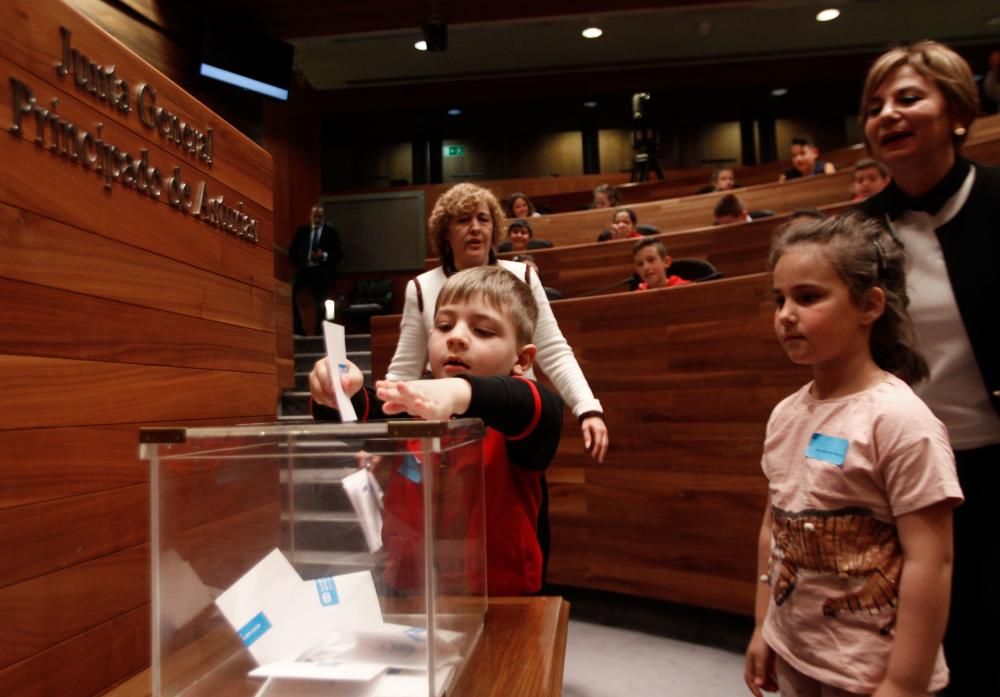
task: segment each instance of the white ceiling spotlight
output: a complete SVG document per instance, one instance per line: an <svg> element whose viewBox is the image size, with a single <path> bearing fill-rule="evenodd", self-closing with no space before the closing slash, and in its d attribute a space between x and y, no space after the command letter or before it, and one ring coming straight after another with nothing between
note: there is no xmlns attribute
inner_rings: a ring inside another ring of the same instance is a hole
<svg viewBox="0 0 1000 697"><path fill-rule="evenodd" d="M589 39L594 39L598 38L603 35L603 30L595 26L590 27L586 28L582 31L582 37Z"/></svg>
<svg viewBox="0 0 1000 697"><path fill-rule="evenodd" d="M827 22L838 18L841 14L839 10L834 8L830 8L819 11L816 16L816 20L820 22Z"/></svg>
<svg viewBox="0 0 1000 697"><path fill-rule="evenodd" d="M789 92L787 88L776 88L771 90L770 94L775 97L780 97L785 95Z"/></svg>
<svg viewBox="0 0 1000 697"><path fill-rule="evenodd" d="M595 101L593 100L583 101L583 106L586 108L591 109L596 108L599 104Z"/></svg>
<svg viewBox="0 0 1000 697"><path fill-rule="evenodd" d="M428 46L426 40L419 40L414 44L414 48L419 51L427 51Z"/></svg>
<svg viewBox="0 0 1000 697"><path fill-rule="evenodd" d="M447 111L447 115L454 116L458 116L462 114L462 110L458 108L452 108Z"/></svg>

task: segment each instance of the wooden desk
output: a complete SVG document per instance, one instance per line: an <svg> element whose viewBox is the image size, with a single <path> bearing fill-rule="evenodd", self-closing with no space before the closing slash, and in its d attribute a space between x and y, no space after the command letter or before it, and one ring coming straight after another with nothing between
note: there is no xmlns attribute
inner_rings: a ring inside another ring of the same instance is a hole
<svg viewBox="0 0 1000 697"><path fill-rule="evenodd" d="M526 598L490 598L484 632L454 688L447 693L447 697L557 697L561 694L569 612L569 604L560 597L530 597ZM104 694L110 697L147 697L151 694L150 671L146 670Z"/></svg>

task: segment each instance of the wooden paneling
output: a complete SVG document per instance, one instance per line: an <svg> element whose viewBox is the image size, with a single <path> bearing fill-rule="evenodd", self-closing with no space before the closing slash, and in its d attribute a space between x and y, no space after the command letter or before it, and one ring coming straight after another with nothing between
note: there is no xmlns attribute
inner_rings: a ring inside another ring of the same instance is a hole
<svg viewBox="0 0 1000 697"><path fill-rule="evenodd" d="M204 425L273 419L277 392L277 338L273 274L272 165L268 154L62 2L14 0L0 4L0 100L17 107L11 91L27 84L40 107L137 159L144 149L165 180L160 197L145 195L116 180L107 187L101 175L59 148L51 120L40 129L33 113L25 116L20 133L12 131L13 120L3 121L0 142L0 292L4 299L4 320L0 332L0 494L0 606L6 629L0 641L0 693L7 695L93 695L148 665L150 648L149 465L138 459L138 430L142 425L183 424ZM220 487L245 498L235 505L231 496L204 497L209 475L188 477L183 504L171 513L191 526L181 535L204 540L214 522L245 516L245 531L273 545L278 532L277 478L271 473ZM169 204L168 181L178 166L183 180L258 220L258 240L247 240ZM53 69L62 57L61 26L71 30L73 47L126 82L132 110L125 114ZM137 0L143 20L112 2L72 0L150 56L162 48L164 63L176 58L159 27L154 5ZM157 104L197 130L213 129L213 163L202 162L139 121L137 95L142 83L157 89Z"/></svg>
<svg viewBox="0 0 1000 697"><path fill-rule="evenodd" d="M9 398L0 403L0 420L6 428L56 427L154 421L238 417L249 419L274 413L277 398L274 374L154 367L129 364L0 355L0 390Z"/></svg>
<svg viewBox="0 0 1000 697"><path fill-rule="evenodd" d="M60 25L72 28L72 46L93 60L107 66L115 66L117 75L127 80L132 91L132 112L126 117L114 109L94 99L92 105L104 119L105 128L113 121L152 143L162 143L166 149L172 149L178 162L216 177L249 199L270 210L272 185L271 160L266 152L203 105L192 98L166 76L154 71L128 48L57 0L49 0L43 8L27 0L8 0L4 5L5 24L12 30L4 32L4 42L0 44L0 55L35 76L33 81L40 90L43 81L56 91L73 90L72 77L59 78L53 68L61 59ZM199 130L214 128L214 161L210 168L165 142L157 133L140 124L136 110L135 87L144 82L152 84L157 91L156 105L165 109ZM93 118L83 122L91 128L99 119L96 112ZM36 94L43 105L48 107L48 101Z"/></svg>
<svg viewBox="0 0 1000 697"><path fill-rule="evenodd" d="M0 670L0 692L7 697L51 697L55 695L94 695L150 664L150 609L148 604L140 606L15 664Z"/></svg>
<svg viewBox="0 0 1000 697"><path fill-rule="evenodd" d="M0 666L6 667L149 603L149 549L147 545L134 547L15 585L0 589L0 607L8 627L18 631L9 631L0 636ZM73 694L73 686L63 686L64 694ZM107 647L90 647L96 652L105 652Z"/></svg>
<svg viewBox="0 0 1000 697"><path fill-rule="evenodd" d="M612 443L608 459L598 466L584 454L577 422L567 412L560 449L548 475L551 494L552 550L550 577L551 582L629 593L743 613L753 611L756 532L767 489L759 464L766 420L774 405L808 379L809 370L790 364L773 335L770 318L773 307L769 274L756 274L708 283L641 293L609 295L553 302L552 309L604 409ZM373 375L383 375L398 336L398 316L373 319Z"/></svg>
<svg viewBox="0 0 1000 697"><path fill-rule="evenodd" d="M819 206L848 200L853 171L843 171L832 175L796 180L781 184L774 183L743 188L737 194L749 210L768 209L780 213L786 213L798 208ZM711 225L713 218L713 209L718 201L725 193L720 192L637 204L630 207L637 213L639 223L653 225L665 232L684 230ZM531 220L535 237L550 240L557 246L595 242L599 233L610 227L613 210L591 210L544 216Z"/></svg>

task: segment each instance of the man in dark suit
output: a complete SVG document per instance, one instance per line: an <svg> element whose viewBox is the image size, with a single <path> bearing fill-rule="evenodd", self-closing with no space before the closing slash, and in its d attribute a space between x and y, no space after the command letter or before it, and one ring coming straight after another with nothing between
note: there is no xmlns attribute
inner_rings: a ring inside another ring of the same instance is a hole
<svg viewBox="0 0 1000 697"><path fill-rule="evenodd" d="M289 251L289 257L295 269L295 275L293 283L293 301L294 333L301 335L305 334L304 327L296 299L300 290L309 289L313 294L316 306L315 333L319 334L322 330L323 306L327 291L334 281L335 275L335 266L342 258L340 239L336 229L325 223L324 207L320 204L312 206L310 218L312 224L300 227L297 231Z"/></svg>

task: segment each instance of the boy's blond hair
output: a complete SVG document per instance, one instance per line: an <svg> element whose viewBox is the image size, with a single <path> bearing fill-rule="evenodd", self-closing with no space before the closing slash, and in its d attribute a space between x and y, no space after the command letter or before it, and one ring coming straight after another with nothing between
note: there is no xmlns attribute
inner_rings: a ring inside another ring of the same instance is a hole
<svg viewBox="0 0 1000 697"><path fill-rule="evenodd" d="M484 302L508 318L514 328L519 348L531 343L538 317L538 308L531 290L528 285L509 271L499 266L479 266L458 272L450 277L439 292L435 307L435 313L443 304L454 303L466 303L475 298L482 298Z"/></svg>

